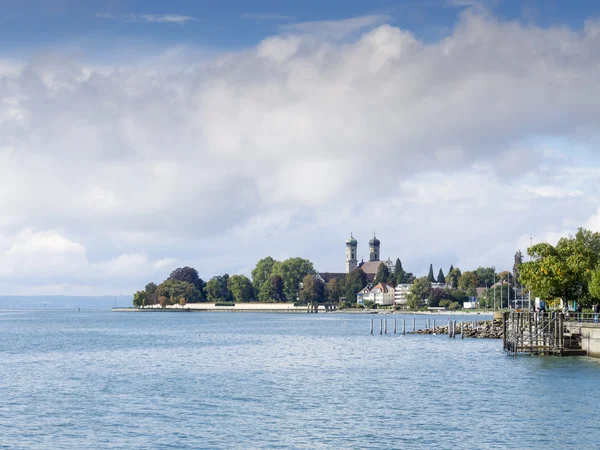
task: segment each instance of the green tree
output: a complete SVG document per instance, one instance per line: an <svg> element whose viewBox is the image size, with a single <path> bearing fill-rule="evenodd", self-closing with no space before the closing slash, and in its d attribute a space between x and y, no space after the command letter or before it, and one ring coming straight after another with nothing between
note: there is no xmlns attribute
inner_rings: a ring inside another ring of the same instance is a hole
<svg viewBox="0 0 600 450"><path fill-rule="evenodd" d="M345 291L345 296L348 302L352 303L356 303L357 299L357 293L361 290L368 284L368 280L367 276L363 270L359 268L353 271L346 276Z"/></svg>
<svg viewBox="0 0 600 450"><path fill-rule="evenodd" d="M234 275L229 278L228 282L228 286L233 296L235 302L248 302L252 300L253 296L253 288L250 279L243 275Z"/></svg>
<svg viewBox="0 0 600 450"><path fill-rule="evenodd" d="M597 266L591 273L590 281L588 285L589 292L592 297L597 300L600 300L600 266Z"/></svg>
<svg viewBox="0 0 600 450"><path fill-rule="evenodd" d="M464 292L470 297L476 296L476 289L478 285L478 281L477 277L475 273L470 271L466 271L460 276L458 283L458 288Z"/></svg>
<svg viewBox="0 0 600 450"><path fill-rule="evenodd" d="M446 274L447 277L449 273L450 274L454 269L453 265L451 265L447 273L446 272L447 276Z"/></svg>
<svg viewBox="0 0 600 450"><path fill-rule="evenodd" d="M345 288L344 282L344 278L332 278L327 284L325 288L325 296L327 301L332 302L339 302L341 297L343 297Z"/></svg>
<svg viewBox="0 0 600 450"><path fill-rule="evenodd" d="M289 258L282 262L281 265L274 265L272 274L281 276L284 284L284 294L288 301L295 301L297 300L301 282L306 275L312 275L316 274L313 265L310 261L299 257Z"/></svg>
<svg viewBox="0 0 600 450"><path fill-rule="evenodd" d="M153 282L149 282L145 287L146 297L146 302L145 304L149 305L153 305L158 303L157 289L157 285Z"/></svg>
<svg viewBox="0 0 600 450"><path fill-rule="evenodd" d="M186 303L198 303L204 300L200 292L195 286L188 282L168 279L159 285L156 290L157 296L161 305L166 304L174 304L179 302L181 298L185 299ZM165 300L160 301L161 296L167 299Z"/></svg>
<svg viewBox="0 0 600 450"><path fill-rule="evenodd" d="M495 267L478 267L474 272L477 278L478 282L478 287L490 287L494 284L495 280Z"/></svg>
<svg viewBox="0 0 600 450"><path fill-rule="evenodd" d="M443 272L441 268L440 267L437 279L437 283L440 283L445 284L446 282L446 280Z"/></svg>
<svg viewBox="0 0 600 450"><path fill-rule="evenodd" d="M389 278L390 278L390 273L388 267L382 261L379 266L377 272L374 282L376 284L380 283L381 282L387 283Z"/></svg>
<svg viewBox="0 0 600 450"><path fill-rule="evenodd" d="M445 300L449 303L445 304L448 305L452 298L446 289L434 288L430 290L428 297L428 306L433 307L444 306L441 302Z"/></svg>
<svg viewBox="0 0 600 450"><path fill-rule="evenodd" d="M302 287L299 293L299 297L302 302L310 304L311 303L322 303L324 300L324 291L325 291L323 282L319 279L312 275L306 275L303 279L302 283Z"/></svg>
<svg viewBox="0 0 600 450"><path fill-rule="evenodd" d="M272 273L274 268L278 262L269 256L258 261L255 268L251 273L253 289L257 294L259 302L267 302L271 301L271 285L270 287Z"/></svg>
<svg viewBox="0 0 600 450"><path fill-rule="evenodd" d="M204 290L205 284L203 280L199 278L198 273L195 268L188 267L184 267L175 269L169 276L168 280L181 281L189 283L196 287L202 297L204 294Z"/></svg>
<svg viewBox="0 0 600 450"><path fill-rule="evenodd" d="M133 305L137 307L141 307L145 306L147 297L147 295L146 291L138 291L134 293L133 300Z"/></svg>
<svg viewBox="0 0 600 450"><path fill-rule="evenodd" d="M431 291L431 282L429 281L429 277L422 277L415 280L412 285L411 290L407 296L407 306L411 309L416 309L420 307L425 305L427 301ZM419 305L414 308L410 306Z"/></svg>
<svg viewBox="0 0 600 450"><path fill-rule="evenodd" d="M206 285L205 290L207 295L208 301L212 303L223 302L232 302L234 299L232 294L228 287L229 276L226 274L222 276L216 276L210 279Z"/></svg>
<svg viewBox="0 0 600 450"><path fill-rule="evenodd" d="M395 263L394 274L395 283L397 284L401 284L405 283L405 275L406 275L401 262L399 258L398 257Z"/></svg>
<svg viewBox="0 0 600 450"><path fill-rule="evenodd" d="M451 268L446 277L446 281L451 287L455 289L458 288L458 283L460 278L462 274L461 270L458 268Z"/></svg>
<svg viewBox="0 0 600 450"><path fill-rule="evenodd" d="M428 275L428 279L430 282L431 283L435 283L435 278L432 264L430 264L429 272Z"/></svg>
<svg viewBox="0 0 600 450"><path fill-rule="evenodd" d="M271 288L271 299L276 302L285 302L286 298L284 288L284 281L282 277L278 275L273 275L270 280Z"/></svg>

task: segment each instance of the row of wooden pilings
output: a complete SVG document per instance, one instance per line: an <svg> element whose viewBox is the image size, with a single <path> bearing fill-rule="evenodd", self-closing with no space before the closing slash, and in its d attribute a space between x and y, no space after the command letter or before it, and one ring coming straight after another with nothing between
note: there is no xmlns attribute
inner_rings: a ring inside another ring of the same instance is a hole
<svg viewBox="0 0 600 450"><path fill-rule="evenodd" d="M448 319L448 334L449 338L456 338L457 324L457 320ZM388 334L388 319L380 319L379 330L379 335ZM426 324L426 329L436 329L435 319L427 319ZM374 319L370 318L370 334L374 335ZM402 330L401 334L406 334L406 319L402 319ZM397 319L393 319L393 334L397 334ZM412 332L416 332L416 319L412 318ZM464 337L464 333L462 333L463 326L461 321L461 324L459 328L462 340ZM474 325L475 327L475 320Z"/></svg>

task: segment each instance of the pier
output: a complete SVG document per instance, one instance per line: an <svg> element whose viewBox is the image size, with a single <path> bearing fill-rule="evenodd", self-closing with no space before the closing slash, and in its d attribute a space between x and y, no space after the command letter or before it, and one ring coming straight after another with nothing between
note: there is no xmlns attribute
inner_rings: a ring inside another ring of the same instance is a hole
<svg viewBox="0 0 600 450"><path fill-rule="evenodd" d="M504 313L503 347L506 352L513 355L522 354L568 356L584 356L588 353L580 347L581 334L577 332L577 327L571 324L578 324L579 317L570 317L565 320L564 314L560 312L520 312L512 311Z"/></svg>

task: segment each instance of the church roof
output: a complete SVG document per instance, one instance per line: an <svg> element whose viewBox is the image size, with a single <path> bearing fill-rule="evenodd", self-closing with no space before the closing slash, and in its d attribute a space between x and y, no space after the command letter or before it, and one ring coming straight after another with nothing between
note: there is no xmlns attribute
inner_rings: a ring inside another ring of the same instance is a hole
<svg viewBox="0 0 600 450"><path fill-rule="evenodd" d="M325 283L327 283L333 279L336 278L342 278L346 276L346 273L335 273L323 272L319 272L319 276L323 279Z"/></svg>
<svg viewBox="0 0 600 450"><path fill-rule="evenodd" d="M381 261L367 261L369 262L364 262L359 265L359 266L367 275L371 274L375 276L379 267L383 262Z"/></svg>

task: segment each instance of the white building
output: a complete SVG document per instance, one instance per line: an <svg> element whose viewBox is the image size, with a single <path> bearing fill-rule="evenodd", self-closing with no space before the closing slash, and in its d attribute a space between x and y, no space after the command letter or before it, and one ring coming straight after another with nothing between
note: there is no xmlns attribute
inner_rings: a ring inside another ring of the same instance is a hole
<svg viewBox="0 0 600 450"><path fill-rule="evenodd" d="M395 289L395 293L394 304L397 305L406 305L407 299L407 295L411 292L412 288L412 284L398 284Z"/></svg>
<svg viewBox="0 0 600 450"><path fill-rule="evenodd" d="M395 291L393 286L389 284L385 283L380 283L370 289L367 287L361 290L357 295L357 303L363 303L366 301L371 301L379 305L385 306L394 304Z"/></svg>

